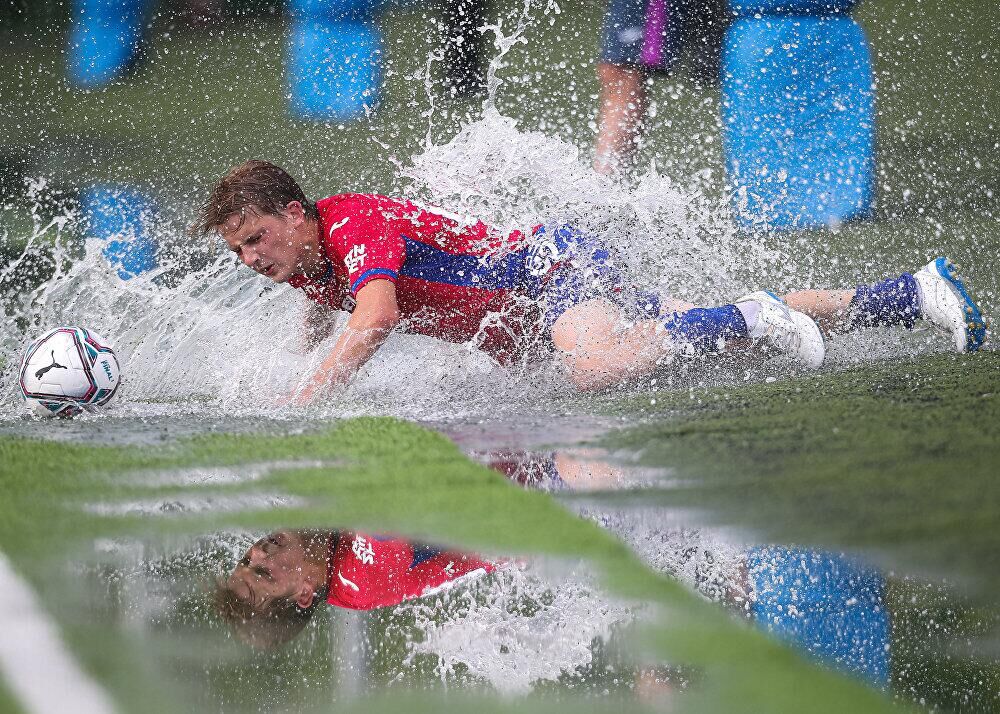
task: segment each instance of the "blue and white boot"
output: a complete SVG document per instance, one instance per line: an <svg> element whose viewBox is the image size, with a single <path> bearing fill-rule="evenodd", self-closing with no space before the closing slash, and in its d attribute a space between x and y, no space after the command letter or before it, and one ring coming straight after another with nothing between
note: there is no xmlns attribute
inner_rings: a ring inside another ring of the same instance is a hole
<svg viewBox="0 0 1000 714"><path fill-rule="evenodd" d="M958 266L946 258L940 256L913 274L918 287L918 295L922 318L951 336L953 345L957 352L974 352L980 349L986 338L987 324L979 308L970 296L964 283L958 274Z"/></svg>
<svg viewBox="0 0 1000 714"><path fill-rule="evenodd" d="M819 368L823 363L825 356L825 343L821 332L816 322L803 313L790 309L780 297L768 291L757 291L734 301L738 308L740 303L755 302L759 308L754 318L748 321L749 339L761 341L778 352L789 355L805 366L814 369Z"/></svg>

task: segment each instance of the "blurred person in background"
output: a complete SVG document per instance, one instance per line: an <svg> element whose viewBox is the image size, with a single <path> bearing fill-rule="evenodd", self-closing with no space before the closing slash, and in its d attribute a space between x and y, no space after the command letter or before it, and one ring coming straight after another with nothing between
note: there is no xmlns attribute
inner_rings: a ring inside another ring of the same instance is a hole
<svg viewBox="0 0 1000 714"><path fill-rule="evenodd" d="M869 216L874 205L875 145L874 77L870 50L863 29L849 16L859 0L730 0L724 10L716 1L678 0L608 0L598 71L601 89L594 169L603 174L627 173L634 165L648 115L648 86L653 76L673 70L680 55L689 47L703 54L691 64L702 78L721 79L721 118L727 182L735 222L745 230L822 228Z"/></svg>
<svg viewBox="0 0 1000 714"><path fill-rule="evenodd" d="M648 105L648 86L656 76L672 74L685 54L690 55L689 68L697 84L712 86L718 83L722 37L729 20L725 10L725 0L609 0L602 30L598 72L600 84L599 126L594 167L600 173L613 174L633 167L645 128Z"/></svg>
<svg viewBox="0 0 1000 714"><path fill-rule="evenodd" d="M384 46L380 24L381 14L390 6L420 5L424 2L390 3L385 0L288 0L285 4L289 16L286 67L291 113L302 118L319 120L359 118L380 103ZM66 69L72 82L82 88L98 88L124 76L142 58L142 47L147 38L153 0L74 0ZM484 38L481 29L485 24L484 0L447 0L443 5L444 51L444 81L450 97L458 98L480 94L485 87ZM191 25L202 26L220 21L227 9L225 0L173 0L168 9ZM243 7L266 6L263 2L242 2Z"/></svg>

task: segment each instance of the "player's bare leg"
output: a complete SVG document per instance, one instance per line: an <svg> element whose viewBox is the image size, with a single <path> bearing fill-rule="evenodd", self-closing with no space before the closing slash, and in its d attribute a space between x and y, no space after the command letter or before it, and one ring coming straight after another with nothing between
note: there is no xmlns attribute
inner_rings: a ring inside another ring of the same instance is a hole
<svg viewBox="0 0 1000 714"><path fill-rule="evenodd" d="M806 290L790 292L783 301L767 291L750 294L732 304L706 309L677 301L664 305L664 314L658 319L629 322L617 305L605 300L588 300L567 310L556 321L550 334L573 384L581 390L595 390L650 375L664 359L680 353L705 354L750 341L793 357L806 367L820 367L826 351L820 329L830 333L883 325L911 326L921 318L951 334L957 351L977 351L985 339L986 323L950 261L940 257L917 272L848 290Z"/></svg>
<svg viewBox="0 0 1000 714"><path fill-rule="evenodd" d="M640 70L608 63L599 63L598 69L601 91L599 118L599 134L597 139L594 169L599 173L610 175L634 164L648 103L645 75Z"/></svg>
<svg viewBox="0 0 1000 714"><path fill-rule="evenodd" d="M676 354L706 354L725 349L728 344L749 340L794 357L806 366L815 368L821 365L825 351L819 329L807 316L789 310L779 299L768 293L759 292L749 295L734 304L711 308L699 308L690 303L672 301L667 306L674 311L660 318L629 323L617 306L607 300L591 300L572 307L558 318L552 328L552 338L571 381L578 389L586 391L596 390L652 374L663 360Z"/></svg>
<svg viewBox="0 0 1000 714"><path fill-rule="evenodd" d="M850 306L856 292L852 290L803 290L789 293L783 297L789 308L804 313L813 319L825 333L843 332L850 328Z"/></svg>
<svg viewBox="0 0 1000 714"><path fill-rule="evenodd" d="M958 274L958 267L945 257L933 260L913 274L907 273L869 285L860 285L854 290L806 290L793 292L784 297L789 307L810 316L828 333L883 326L899 326L910 328L919 320L947 334L956 352L973 352L979 350L986 339L987 323L979 307L971 296L968 286Z"/></svg>
<svg viewBox="0 0 1000 714"><path fill-rule="evenodd" d="M664 333L656 320L650 320L630 324L623 317L619 308L607 300L591 300L571 308L561 315L552 328L552 338L572 383L582 391L597 390L652 373L664 355Z"/></svg>

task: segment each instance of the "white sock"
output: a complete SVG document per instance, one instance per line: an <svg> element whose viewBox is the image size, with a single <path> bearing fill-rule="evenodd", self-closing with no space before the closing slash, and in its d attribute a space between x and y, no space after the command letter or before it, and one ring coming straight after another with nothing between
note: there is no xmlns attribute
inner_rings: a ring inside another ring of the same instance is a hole
<svg viewBox="0 0 1000 714"><path fill-rule="evenodd" d="M748 333L752 334L756 325L758 315L760 311L760 304L756 301L737 302L735 305L742 315L747 326Z"/></svg>

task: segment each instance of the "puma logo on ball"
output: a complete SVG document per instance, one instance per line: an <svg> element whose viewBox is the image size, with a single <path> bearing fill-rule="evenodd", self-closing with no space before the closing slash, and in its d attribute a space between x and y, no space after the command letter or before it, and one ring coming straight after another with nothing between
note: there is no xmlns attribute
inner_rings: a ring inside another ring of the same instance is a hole
<svg viewBox="0 0 1000 714"><path fill-rule="evenodd" d="M69 369L65 366L61 365L56 362L54 355L54 349L51 354L52 356L52 364L51 364L36 371L35 374L36 379L41 379L45 373L54 368Z"/></svg>

